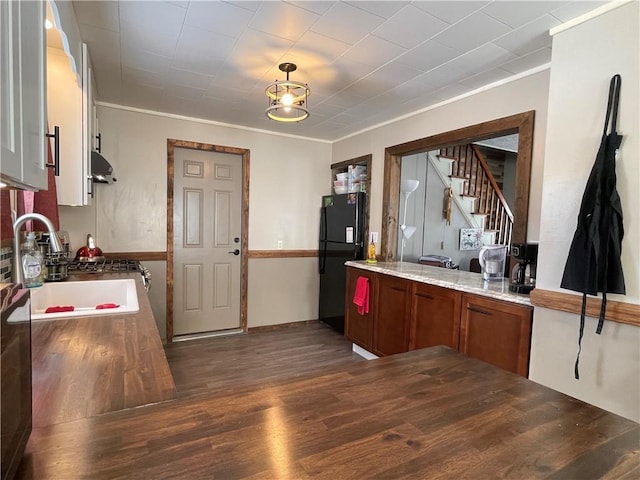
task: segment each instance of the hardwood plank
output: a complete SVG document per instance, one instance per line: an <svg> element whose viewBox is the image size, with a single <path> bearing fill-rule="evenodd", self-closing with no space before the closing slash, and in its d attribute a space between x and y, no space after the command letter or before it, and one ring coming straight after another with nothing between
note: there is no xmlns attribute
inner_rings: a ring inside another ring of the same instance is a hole
<svg viewBox="0 0 640 480"><path fill-rule="evenodd" d="M356 362L365 362L363 358L351 352L351 343L325 325L318 322L313 322L290 328L260 331L246 335L238 335L173 343L165 345L166 354L179 397L196 393L209 392L213 389L226 392L264 384L272 384L305 375L311 375L331 367Z"/></svg>
<svg viewBox="0 0 640 480"><path fill-rule="evenodd" d="M433 478L478 478L617 478L634 478L640 453L640 425L441 346L365 361L354 359L344 338L319 324L304 327L223 338L205 339L166 346L172 371L181 373L176 400L35 428L17 478L45 479L192 478L256 479ZM319 360L337 356L342 359L330 366Z"/></svg>

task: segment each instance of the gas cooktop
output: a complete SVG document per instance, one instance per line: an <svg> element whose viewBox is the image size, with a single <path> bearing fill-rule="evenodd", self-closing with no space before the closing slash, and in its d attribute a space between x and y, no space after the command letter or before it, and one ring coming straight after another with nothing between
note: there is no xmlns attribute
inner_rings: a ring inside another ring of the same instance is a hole
<svg viewBox="0 0 640 480"><path fill-rule="evenodd" d="M142 271L141 266L139 262L135 260L111 259L106 259L106 260L94 262L83 262L74 260L69 262L67 267L68 273L96 273L115 272Z"/></svg>
<svg viewBox="0 0 640 480"><path fill-rule="evenodd" d="M151 287L151 272L137 260L117 259L106 259L102 261L90 262L73 260L68 262L67 269L68 274L77 273L108 273L131 272L139 272L142 276L144 286L147 293Z"/></svg>

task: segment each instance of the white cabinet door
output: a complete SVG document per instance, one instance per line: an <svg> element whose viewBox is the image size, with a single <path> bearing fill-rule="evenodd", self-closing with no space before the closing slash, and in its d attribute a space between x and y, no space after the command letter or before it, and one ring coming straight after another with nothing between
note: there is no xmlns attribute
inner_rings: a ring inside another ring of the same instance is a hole
<svg viewBox="0 0 640 480"><path fill-rule="evenodd" d="M44 27L44 2L0 2L0 60L1 68L0 83L1 87L0 108L0 143L1 147L0 172L4 181L18 186L22 188L39 189L47 187L47 180L45 148L45 116L46 96L44 71L46 67Z"/></svg>
<svg viewBox="0 0 640 480"><path fill-rule="evenodd" d="M1 159L0 170L7 181L11 179L22 182L22 127L20 116L21 109L20 96L20 55L20 27L18 10L20 4L9 2L0 2L0 26L1 96L0 104L1 108L0 129Z"/></svg>
<svg viewBox="0 0 640 480"><path fill-rule="evenodd" d="M83 109L82 107L83 119L82 131L83 151L82 170L83 180L82 193L84 205L90 205L93 194L93 185L91 177L91 152L93 148L93 99L92 72L87 44L83 44L82 48L83 58L82 57L83 65L83 77L82 81L83 85Z"/></svg>
<svg viewBox="0 0 640 480"><path fill-rule="evenodd" d="M90 174L90 162L92 145L91 138L91 123L93 102L91 87L91 70L87 46L83 43L82 52L81 78L73 72L68 54L60 49L48 48L47 80L48 100L48 117L51 130L56 125L60 127L60 174L56 179L57 185L58 205L83 206L89 204L91 187Z"/></svg>
<svg viewBox="0 0 640 480"><path fill-rule="evenodd" d="M46 168L47 156L45 130L46 132L46 42L44 25L45 17L43 2L19 2L21 6L22 39L21 46L23 54L22 59L22 77L21 81L22 93L23 155L23 182L37 188L48 189Z"/></svg>
<svg viewBox="0 0 640 480"><path fill-rule="evenodd" d="M80 206L85 205L83 190L84 181L83 174L83 139L82 135L83 115L83 94L79 79L71 68L68 57L64 51L57 49L49 48L47 52L47 74L48 118L49 126L52 131L55 125L60 127L60 162L59 175L56 179L58 201L59 205Z"/></svg>

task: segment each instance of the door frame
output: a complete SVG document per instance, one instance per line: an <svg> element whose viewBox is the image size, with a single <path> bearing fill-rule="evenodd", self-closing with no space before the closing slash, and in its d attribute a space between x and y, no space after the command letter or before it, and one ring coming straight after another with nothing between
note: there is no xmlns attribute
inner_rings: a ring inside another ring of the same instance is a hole
<svg viewBox="0 0 640 480"><path fill-rule="evenodd" d="M242 187L241 228L240 307L240 327L246 334L247 328L248 252L249 187L250 150L245 148L223 146L173 139L167 139L167 257L166 274L167 278L166 295L166 332L167 342L172 342L173 338L174 259L174 247L173 243L174 227L174 182L175 162L174 158L175 148L180 148L240 155L242 159Z"/></svg>

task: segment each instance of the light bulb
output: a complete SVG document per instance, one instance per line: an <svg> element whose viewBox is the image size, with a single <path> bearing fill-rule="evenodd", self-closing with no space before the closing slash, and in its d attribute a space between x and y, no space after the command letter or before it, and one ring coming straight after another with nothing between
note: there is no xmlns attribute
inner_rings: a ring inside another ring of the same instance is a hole
<svg viewBox="0 0 640 480"><path fill-rule="evenodd" d="M45 27L47 30L52 28L53 26L52 22L48 19L46 19L45 22Z"/></svg>
<svg viewBox="0 0 640 480"><path fill-rule="evenodd" d="M294 98L292 94L288 92L281 97L281 103L286 106L289 106L293 104Z"/></svg>

